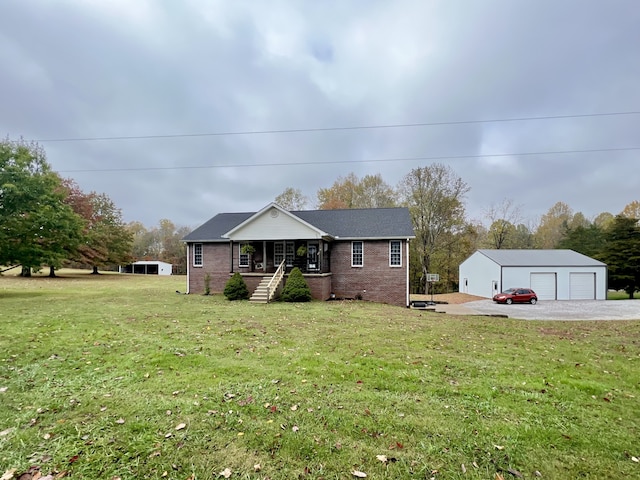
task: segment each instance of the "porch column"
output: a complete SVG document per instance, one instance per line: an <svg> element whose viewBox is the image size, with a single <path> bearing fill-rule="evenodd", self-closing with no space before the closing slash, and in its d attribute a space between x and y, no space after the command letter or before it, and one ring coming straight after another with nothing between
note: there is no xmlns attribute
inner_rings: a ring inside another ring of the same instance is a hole
<svg viewBox="0 0 640 480"><path fill-rule="evenodd" d="M267 252L266 241L263 241L263 255L262 257L263 259L262 264L263 266L262 270L264 274L265 273L267 268Z"/></svg>

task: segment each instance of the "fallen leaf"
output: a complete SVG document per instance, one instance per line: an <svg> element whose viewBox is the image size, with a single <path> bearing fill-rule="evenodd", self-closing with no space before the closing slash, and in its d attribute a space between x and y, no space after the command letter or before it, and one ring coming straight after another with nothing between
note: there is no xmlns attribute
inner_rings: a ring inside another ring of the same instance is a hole
<svg viewBox="0 0 640 480"><path fill-rule="evenodd" d="M14 478L14 474L16 470L14 467L13 469L9 469L5 471L5 472L0 479L1 480L11 480Z"/></svg>
<svg viewBox="0 0 640 480"><path fill-rule="evenodd" d="M381 461L381 462L385 463L387 462L387 458L386 455L376 455L377 460Z"/></svg>
<svg viewBox="0 0 640 480"><path fill-rule="evenodd" d="M118 418L120 419L116 420L116 423L119 424L124 424L125 422L126 421L122 418Z"/></svg>
<svg viewBox="0 0 640 480"><path fill-rule="evenodd" d="M5 393L8 389L8 387L0 387L0 393Z"/></svg>
<svg viewBox="0 0 640 480"><path fill-rule="evenodd" d="M292 429L293 432L297 432L299 431L299 427L296 425L297 426L293 426Z"/></svg>
<svg viewBox="0 0 640 480"><path fill-rule="evenodd" d="M367 476L367 474L363 472L354 470L353 472L352 470L352 475L358 478L366 478Z"/></svg>
<svg viewBox="0 0 640 480"><path fill-rule="evenodd" d="M255 472L259 472L261 469L261 465L259 464L254 464L254 470Z"/></svg>
<svg viewBox="0 0 640 480"><path fill-rule="evenodd" d="M225 478L230 478L232 474L232 472L229 468L225 468L222 472L219 473L219 476L223 476Z"/></svg>
<svg viewBox="0 0 640 480"><path fill-rule="evenodd" d="M461 470L463 474L466 474L466 470L467 472L465 465L463 464L461 464Z"/></svg>
<svg viewBox="0 0 640 480"><path fill-rule="evenodd" d="M522 473L514 469L509 468L508 471L510 474L518 478L524 478Z"/></svg>
<svg viewBox="0 0 640 480"><path fill-rule="evenodd" d="M294 405L291 407L291 411L296 411L298 409L298 405Z"/></svg>
<svg viewBox="0 0 640 480"><path fill-rule="evenodd" d="M637 463L640 462L640 459L637 457L633 456L632 455L631 460Z"/></svg>
<svg viewBox="0 0 640 480"><path fill-rule="evenodd" d="M504 450L504 446L498 445L494 445L494 447L498 450Z"/></svg>
<svg viewBox="0 0 640 480"><path fill-rule="evenodd" d="M496 473L495 476L495 480L504 480L504 478L500 473Z"/></svg>
<svg viewBox="0 0 640 480"><path fill-rule="evenodd" d="M181 430L185 428L186 426L186 424L185 423L182 423L178 424L175 428L175 430Z"/></svg>

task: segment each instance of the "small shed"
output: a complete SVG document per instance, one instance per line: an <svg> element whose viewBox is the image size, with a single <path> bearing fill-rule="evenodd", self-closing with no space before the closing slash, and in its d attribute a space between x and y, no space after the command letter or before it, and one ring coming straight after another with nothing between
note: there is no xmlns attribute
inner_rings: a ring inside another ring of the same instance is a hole
<svg viewBox="0 0 640 480"><path fill-rule="evenodd" d="M172 264L160 261L138 261L118 268L120 273L153 275L172 275Z"/></svg>
<svg viewBox="0 0 640 480"><path fill-rule="evenodd" d="M607 264L569 249L539 250L482 249L477 251L464 261L459 268L459 292L490 298L497 293L511 287L530 287L537 293L539 300L605 300L607 292Z"/></svg>

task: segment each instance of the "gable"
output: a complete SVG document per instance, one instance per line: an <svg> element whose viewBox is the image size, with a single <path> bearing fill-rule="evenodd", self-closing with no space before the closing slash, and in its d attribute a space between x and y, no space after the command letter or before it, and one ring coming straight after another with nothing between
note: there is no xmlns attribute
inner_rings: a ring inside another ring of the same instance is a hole
<svg viewBox="0 0 640 480"><path fill-rule="evenodd" d="M274 204L272 204L246 220L239 225L232 229L223 236L234 241L253 240L257 238L263 240L282 240L303 238L310 239L320 239L327 236L326 233L311 225L298 217Z"/></svg>

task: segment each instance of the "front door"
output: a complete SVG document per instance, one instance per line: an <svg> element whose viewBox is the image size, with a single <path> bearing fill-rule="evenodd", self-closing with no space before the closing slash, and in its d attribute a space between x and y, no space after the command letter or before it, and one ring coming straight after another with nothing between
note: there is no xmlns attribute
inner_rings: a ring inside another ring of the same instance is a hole
<svg viewBox="0 0 640 480"><path fill-rule="evenodd" d="M309 243L307 250L307 271L319 271L318 253L319 245L316 243Z"/></svg>

